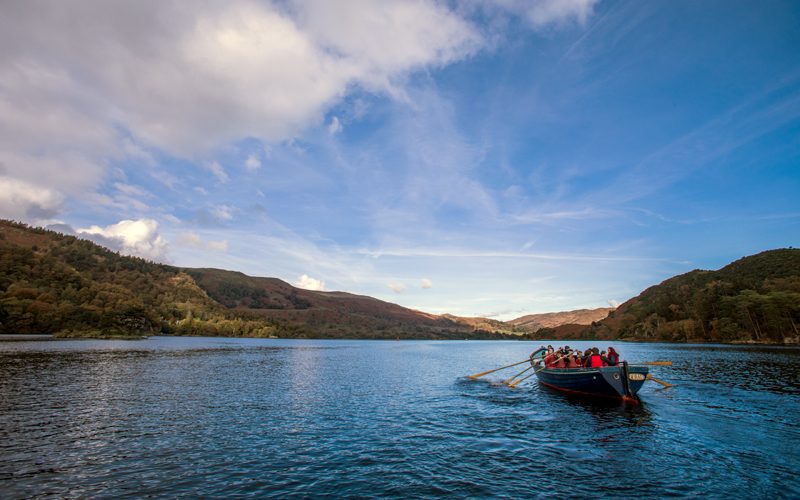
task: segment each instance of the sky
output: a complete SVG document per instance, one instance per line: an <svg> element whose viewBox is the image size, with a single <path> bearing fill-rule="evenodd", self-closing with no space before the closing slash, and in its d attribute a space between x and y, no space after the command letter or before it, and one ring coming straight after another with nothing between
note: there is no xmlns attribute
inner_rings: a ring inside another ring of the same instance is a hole
<svg viewBox="0 0 800 500"><path fill-rule="evenodd" d="M468 0L457 2L427 0L193 1L30 1L0 4L0 216L80 235L124 253L180 266L222 268L281 279L302 288L364 294L427 312L509 319L527 314L616 305L672 276L696 269L717 269L738 258L773 248L800 246L800 3L793 1Z"/></svg>

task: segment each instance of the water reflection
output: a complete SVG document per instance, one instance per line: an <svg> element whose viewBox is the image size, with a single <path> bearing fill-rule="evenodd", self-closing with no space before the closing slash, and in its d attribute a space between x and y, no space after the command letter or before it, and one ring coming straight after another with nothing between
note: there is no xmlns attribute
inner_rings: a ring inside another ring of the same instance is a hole
<svg viewBox="0 0 800 500"><path fill-rule="evenodd" d="M547 403L565 407L566 411L585 413L592 416L600 423L607 423L623 427L645 425L652 425L652 415L647 406L646 402L633 403L625 402L619 399L599 397L588 397L564 392L539 384L538 389L539 394L547 399Z"/></svg>

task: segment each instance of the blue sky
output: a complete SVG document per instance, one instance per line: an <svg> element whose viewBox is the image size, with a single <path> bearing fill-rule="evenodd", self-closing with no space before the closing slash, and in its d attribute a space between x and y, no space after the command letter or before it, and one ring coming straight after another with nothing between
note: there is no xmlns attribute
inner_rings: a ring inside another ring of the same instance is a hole
<svg viewBox="0 0 800 500"><path fill-rule="evenodd" d="M473 0L462 2L142 2L134 4L27 2L2 6L0 34L0 216L75 231L124 252L184 266L218 267L280 278L302 287L365 294L429 312L511 318L530 313L607 306L627 299L673 275L697 268L718 268L744 255L800 243L800 10L798 2L675 2Z"/></svg>

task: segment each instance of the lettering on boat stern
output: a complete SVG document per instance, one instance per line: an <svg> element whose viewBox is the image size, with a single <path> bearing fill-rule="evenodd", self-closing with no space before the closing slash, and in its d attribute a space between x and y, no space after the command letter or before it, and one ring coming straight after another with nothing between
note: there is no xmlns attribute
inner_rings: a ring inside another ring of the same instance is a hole
<svg viewBox="0 0 800 500"><path fill-rule="evenodd" d="M630 373L628 376L629 380L638 381L646 380L645 379L645 375L640 373Z"/></svg>

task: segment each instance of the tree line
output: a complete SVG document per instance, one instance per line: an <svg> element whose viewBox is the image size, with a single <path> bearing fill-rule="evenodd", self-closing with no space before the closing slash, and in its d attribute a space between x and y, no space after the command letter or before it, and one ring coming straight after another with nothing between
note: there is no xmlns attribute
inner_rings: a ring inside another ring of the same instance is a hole
<svg viewBox="0 0 800 500"><path fill-rule="evenodd" d="M647 290L612 313L609 318L590 327L589 334L609 338L624 338L669 341L758 342L796 342L800 334L800 250L791 248L769 251L741 259L718 271L694 271L668 280Z"/></svg>

